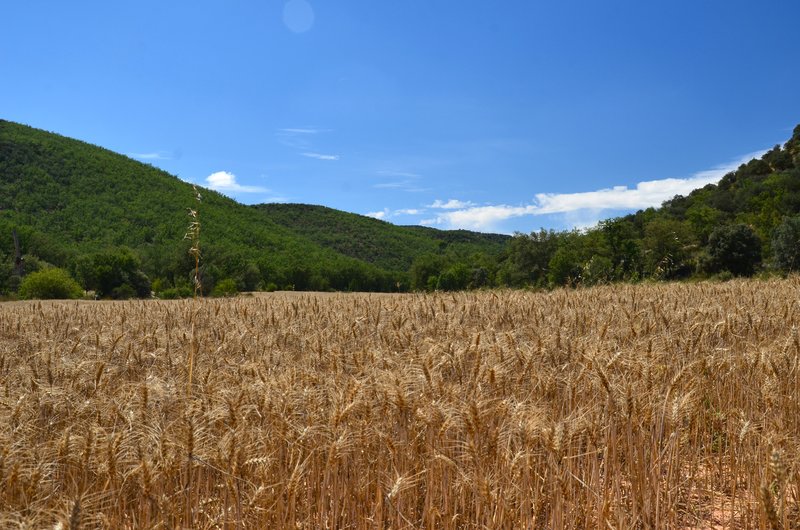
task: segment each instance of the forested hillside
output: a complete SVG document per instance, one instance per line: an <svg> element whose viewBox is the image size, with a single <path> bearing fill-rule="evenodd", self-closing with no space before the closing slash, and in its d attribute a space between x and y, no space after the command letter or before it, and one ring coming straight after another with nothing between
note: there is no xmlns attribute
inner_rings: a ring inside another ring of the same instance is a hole
<svg viewBox="0 0 800 530"><path fill-rule="evenodd" d="M800 125L788 142L745 164L719 182L634 214L601 222L595 229L565 232L541 231L509 236L396 225L320 206L289 204L245 206L218 193L201 189L202 201L198 203L191 185L161 170L95 146L0 119L0 295L15 296L28 275L61 268L40 281L61 282L70 277L78 282L59 292L75 293L87 288L103 297L149 296L151 290L164 297L191 295L196 266L186 236L190 209L199 212L201 256L199 274L203 294L228 294L242 290L272 289L379 291L416 290L454 290L489 287L543 287L590 285L607 282L740 276L798 270L800 259ZM39 293L28 284L21 293Z"/></svg>
<svg viewBox="0 0 800 530"><path fill-rule="evenodd" d="M499 271L500 282L510 285L584 285L611 281L651 279L676 279L692 277L751 275L760 271L794 271L800 266L800 125L784 146L776 146L761 158L752 160L727 175L717 184L710 184L683 197L678 196L664 203L660 209L651 208L630 215L601 222L597 228L584 232L535 232L517 235L510 244Z"/></svg>
<svg viewBox="0 0 800 530"><path fill-rule="evenodd" d="M110 296L115 289L128 285L115 295L131 295L130 290L146 292L143 275L159 290L176 289L186 295L193 277L194 262L188 251L191 243L184 239L190 219L188 209L198 210L201 227L201 276L204 292L213 292L219 281L235 282L236 289L361 290L389 291L408 289L409 264L418 256L428 252L483 252L493 256L500 251L505 236L463 235L447 236L438 231L406 229L360 216L324 209L328 215L337 217L330 234L305 228L315 223L317 208L286 204L276 223L266 208L245 206L211 190L201 190L202 202L197 203L191 185L163 171L99 147L7 121L0 121L0 292L13 292L25 274L52 266L65 268L84 286ZM15 270L14 230L25 258L23 270ZM369 247L361 250L347 249L348 233Z"/></svg>
<svg viewBox="0 0 800 530"><path fill-rule="evenodd" d="M501 252L510 237L497 234L485 234L461 230L443 231L421 226L397 226L387 222L322 206L295 204L265 204L256 206L271 221L284 227L325 247L331 248L342 254L391 270L408 270L414 259L422 253L437 253L448 251L457 256L467 257L475 253L488 252L493 255Z"/></svg>

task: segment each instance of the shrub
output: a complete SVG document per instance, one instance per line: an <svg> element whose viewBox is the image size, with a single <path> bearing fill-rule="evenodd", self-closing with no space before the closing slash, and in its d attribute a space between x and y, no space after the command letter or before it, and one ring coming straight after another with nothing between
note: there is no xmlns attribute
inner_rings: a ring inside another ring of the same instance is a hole
<svg viewBox="0 0 800 530"><path fill-rule="evenodd" d="M19 296L24 299L75 299L80 298L83 294L83 290L80 286L65 270L56 268L51 268L29 274L23 279L19 288Z"/></svg>
<svg viewBox="0 0 800 530"><path fill-rule="evenodd" d="M190 298L194 295L192 289L186 286L178 286L180 287L175 287L164 289L158 293L158 298L166 300L186 298Z"/></svg>
<svg viewBox="0 0 800 530"><path fill-rule="evenodd" d="M227 278L218 282L215 287L213 293L212 291L212 296L217 297L226 297L235 296L238 292L237 286L235 280Z"/></svg>
<svg viewBox="0 0 800 530"><path fill-rule="evenodd" d="M152 281L151 286L152 291L159 295L163 290L167 289L171 286L168 281L162 278L157 278Z"/></svg>
<svg viewBox="0 0 800 530"><path fill-rule="evenodd" d="M734 278L733 274L729 271L725 270L715 275L715 279L720 282L726 282L731 280Z"/></svg>
<svg viewBox="0 0 800 530"><path fill-rule="evenodd" d="M278 285L274 282L265 282L267 283L262 282L259 286L260 290L267 292L273 292L278 290Z"/></svg>
<svg viewBox="0 0 800 530"><path fill-rule="evenodd" d="M137 296L137 293L131 285L126 283L112 289L111 294L111 298L117 300L126 300L134 298Z"/></svg>

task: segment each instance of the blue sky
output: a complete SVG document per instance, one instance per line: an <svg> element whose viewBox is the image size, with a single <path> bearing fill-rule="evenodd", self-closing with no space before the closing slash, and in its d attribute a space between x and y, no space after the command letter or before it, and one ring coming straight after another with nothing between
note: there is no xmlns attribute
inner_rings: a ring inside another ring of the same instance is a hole
<svg viewBox="0 0 800 530"><path fill-rule="evenodd" d="M799 74L796 39L800 2L733 0L578 1L310 0L123 2L34 0L0 3L0 116L107 147L164 169L188 181L215 188L243 203L278 202L312 203L382 218L393 223L504 232L588 226L601 219L652 205L715 180L747 158L788 139L800 119Z"/></svg>

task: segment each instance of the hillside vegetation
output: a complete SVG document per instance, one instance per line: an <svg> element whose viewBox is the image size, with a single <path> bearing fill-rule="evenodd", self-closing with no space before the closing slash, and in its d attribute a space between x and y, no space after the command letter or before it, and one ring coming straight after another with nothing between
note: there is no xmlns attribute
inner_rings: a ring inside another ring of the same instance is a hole
<svg viewBox="0 0 800 530"><path fill-rule="evenodd" d="M202 202L197 203L191 185L163 171L96 146L6 121L0 121L0 294L14 295L26 274L57 266L101 297L148 296L152 289L164 297L190 295L195 272L186 235L190 208L199 212L201 253L199 276L203 294L231 294L239 290L329 290L352 291L457 290L491 287L544 287L588 285L625 281L747 276L762 272L785 272L800 269L800 125L790 140L725 176L720 182L631 215L607 220L587 231L542 231L508 236L395 225L375 219L318 206L297 204L243 205L216 192L201 189ZM17 264L14 231L26 261Z"/></svg>
<svg viewBox="0 0 800 530"><path fill-rule="evenodd" d="M271 221L309 239L322 246L333 249L342 254L392 270L409 270L415 258L423 253L437 254L448 250L458 256L467 257L475 253L487 252L495 256L502 251L509 238L498 234L484 234L462 230L443 231L421 226L396 226L384 221L321 206L294 204L265 204L256 206Z"/></svg>
<svg viewBox="0 0 800 530"><path fill-rule="evenodd" d="M782 146L776 146L761 158L752 160L727 175L717 184L710 184L683 197L678 196L664 203L661 208L650 208L626 216L603 221L596 228L583 232L553 232L543 231L517 235L510 244L504 260L500 264L500 283L508 285L588 285L623 280L662 279L716 276L748 276L760 271L792 271L800 268L800 132L799 125L790 140Z"/></svg>
<svg viewBox="0 0 800 530"><path fill-rule="evenodd" d="M239 289L253 290L258 288L364 290L387 291L408 288L408 269L415 258L430 251L442 255L498 254L506 237L464 233L449 235L440 231L398 227L365 217L324 208L301 205L251 207L240 204L214 191L201 190L202 202L197 204L191 185L163 171L99 147L7 121L0 121L0 263L0 292L16 288L12 231L16 230L26 260L24 274L50 265L66 268L88 288L110 292L123 285L138 291L133 275L140 271L160 289L175 287L187 292L194 266L184 237L189 223L188 208L199 210L201 226L202 264L201 276L205 292L212 292L219 280L234 279ZM113 268L118 278L102 280L103 268Z"/></svg>

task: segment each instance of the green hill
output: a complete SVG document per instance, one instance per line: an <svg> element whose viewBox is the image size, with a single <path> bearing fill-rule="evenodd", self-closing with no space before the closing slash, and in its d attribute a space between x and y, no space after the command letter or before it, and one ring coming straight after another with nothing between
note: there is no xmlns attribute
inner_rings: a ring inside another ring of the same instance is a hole
<svg viewBox="0 0 800 530"><path fill-rule="evenodd" d="M495 255L501 252L510 237L496 234L483 234L461 230L443 231L421 226L397 226L387 222L322 206L298 204L263 204L255 207L271 221L326 248L330 248L340 253L378 266L388 270L408 270L416 257L423 253L436 253L449 252L461 256L467 256L485 251Z"/></svg>
<svg viewBox="0 0 800 530"><path fill-rule="evenodd" d="M49 264L65 268L80 278L82 261L99 254L130 249L144 272L162 285L185 285L192 276L193 262L188 252L190 242L183 239L190 220L186 213L190 207L200 211L203 277L206 290L225 277L235 279L241 288L269 287L307 289L394 290L408 286L408 269L416 257L430 253L459 255L472 253L499 254L507 237L400 227L358 215L303 205L280 205L244 206L214 191L201 189L202 203L196 204L191 185L168 173L97 146L0 119L0 262L4 263L0 276L0 289L8 290L14 252L12 230L18 233L29 271Z"/></svg>

